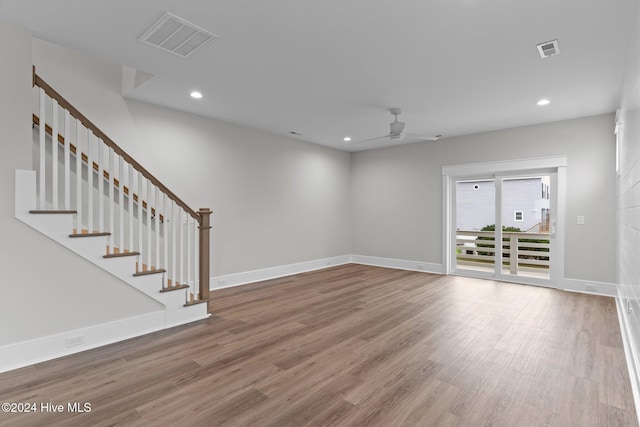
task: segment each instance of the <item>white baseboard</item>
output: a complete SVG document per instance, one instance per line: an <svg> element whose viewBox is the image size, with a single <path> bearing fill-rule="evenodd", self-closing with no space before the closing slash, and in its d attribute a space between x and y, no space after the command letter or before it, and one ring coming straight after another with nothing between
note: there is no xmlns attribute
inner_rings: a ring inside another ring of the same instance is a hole
<svg viewBox="0 0 640 427"><path fill-rule="evenodd" d="M617 297L617 286L613 283L601 282L566 278L562 280L562 289L568 291L613 297Z"/></svg>
<svg viewBox="0 0 640 427"><path fill-rule="evenodd" d="M98 347L153 332L165 329L165 311L161 310L155 312L114 321L21 342L0 346L0 373L75 353ZM68 347L69 340L73 340L78 344Z"/></svg>
<svg viewBox="0 0 640 427"><path fill-rule="evenodd" d="M628 319L627 312L623 299L619 296L616 296L616 303L621 333L624 347L624 351L628 369L632 390L633 397L636 410L636 420L640 422L640 355L637 354L638 348L634 338L630 331L631 326Z"/></svg>
<svg viewBox="0 0 640 427"><path fill-rule="evenodd" d="M351 262L360 264L384 267L406 270L425 272L437 274L444 274L444 268L442 264L431 263L420 261L413 261L378 257L359 255L351 255Z"/></svg>
<svg viewBox="0 0 640 427"><path fill-rule="evenodd" d="M330 267L350 263L351 261L349 254L335 257L321 259L286 265L232 274L213 277L210 280L210 289L212 290L241 285L301 273Z"/></svg>

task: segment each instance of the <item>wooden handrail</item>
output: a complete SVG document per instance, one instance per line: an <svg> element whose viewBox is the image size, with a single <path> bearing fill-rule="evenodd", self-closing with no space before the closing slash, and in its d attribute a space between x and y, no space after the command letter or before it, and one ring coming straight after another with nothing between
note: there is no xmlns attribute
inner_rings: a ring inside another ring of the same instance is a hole
<svg viewBox="0 0 640 427"><path fill-rule="evenodd" d="M127 162L132 166L154 185L175 202L186 212L201 224L202 219L198 213L191 208L134 159L114 142L101 130L80 112L70 103L41 78L34 70L33 77L33 84L43 89L48 96L57 101L60 106L68 111L72 116L78 120L98 138L111 148Z"/></svg>
<svg viewBox="0 0 640 427"><path fill-rule="evenodd" d="M32 114L32 121L34 125L39 126L40 124L40 119L36 114ZM45 132L52 137L53 131L51 126L45 123ZM110 174L108 170L103 169L103 178L110 182ZM87 154L81 151L81 159L85 164L89 163ZM65 138L62 134L58 134L58 143L64 146L65 142ZM77 155L77 149L74 144L70 143L70 152ZM113 181L116 188L120 189L120 183L118 179L114 177ZM140 203L139 196L133 192L132 197L136 203ZM129 197L129 188L123 184L123 192ZM96 162L92 162L94 171L99 172L99 166ZM142 207L147 210L148 206L146 201L142 199ZM156 209L151 206L151 211L154 216L156 213ZM161 222L164 222L164 216L161 214L159 218Z"/></svg>

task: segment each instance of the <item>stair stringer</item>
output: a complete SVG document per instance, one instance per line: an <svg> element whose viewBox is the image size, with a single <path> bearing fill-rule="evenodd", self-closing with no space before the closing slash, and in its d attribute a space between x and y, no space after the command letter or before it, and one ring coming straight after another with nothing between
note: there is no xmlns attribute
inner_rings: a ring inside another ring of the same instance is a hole
<svg viewBox="0 0 640 427"><path fill-rule="evenodd" d="M73 214L34 215L28 212L36 209L37 188L36 183L36 172L29 170L15 170L15 217L19 220L129 285L159 302L164 306L164 327L167 328L203 319L209 317L206 303L184 306L186 290L179 290L168 292L160 292L162 285L162 274L155 274L143 276L134 276L136 257L103 258L107 242L105 236L74 238L69 237L73 229Z"/></svg>

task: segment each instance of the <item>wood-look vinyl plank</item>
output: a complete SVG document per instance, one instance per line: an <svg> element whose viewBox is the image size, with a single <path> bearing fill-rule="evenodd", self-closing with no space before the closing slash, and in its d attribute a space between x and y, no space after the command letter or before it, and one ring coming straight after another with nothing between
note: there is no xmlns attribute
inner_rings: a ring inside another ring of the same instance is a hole
<svg viewBox="0 0 640 427"><path fill-rule="evenodd" d="M283 355L278 357L274 360L274 364L284 369L288 369L309 358L322 349L340 342L352 337L359 337L359 333L375 327L370 320L371 312L365 311L355 313L339 322L322 328L299 339L291 341L291 346ZM378 323L392 320L397 311L402 304L396 303L390 306L386 305L384 309L376 310L375 317Z"/></svg>
<svg viewBox="0 0 640 427"><path fill-rule="evenodd" d="M350 369L360 358L354 350L362 343L356 338L351 338L329 347L303 362L287 370L281 370L276 374L264 379L255 385L258 390L270 396L276 396L290 392L298 394L308 393L313 390L320 384L343 372L350 373ZM265 358L270 359L270 355L266 353Z"/></svg>
<svg viewBox="0 0 640 427"><path fill-rule="evenodd" d="M399 360L403 360L410 353L421 352L422 347L418 345L432 336L435 332L435 328L422 322L418 322L410 326L402 324L394 328L389 330L375 339L364 343L354 350L360 355L360 362L352 369L349 372L354 375L363 378L371 372L384 365L398 363Z"/></svg>
<svg viewBox="0 0 640 427"><path fill-rule="evenodd" d="M343 419L348 417L357 410L356 406L342 399L336 399L329 407L312 419L303 423L307 427L332 427L340 424Z"/></svg>
<svg viewBox="0 0 640 427"><path fill-rule="evenodd" d="M420 378L425 387L429 385L426 381L437 381L437 375L442 368L441 364L423 358L415 354L403 361L402 365L390 367L385 366L384 369L380 369L373 375L345 396L345 400L355 405L366 407L371 407L374 402L378 402L382 395L386 394L389 390L398 388L397 382L403 383Z"/></svg>
<svg viewBox="0 0 640 427"><path fill-rule="evenodd" d="M583 406L588 406L594 408L598 408L600 403L599 400L599 389L598 384L586 379L573 377L567 385L562 397L560 413L560 419L565 420L567 424L566 425L586 427L598 425L598 418L591 415L582 409Z"/></svg>
<svg viewBox="0 0 640 427"><path fill-rule="evenodd" d="M451 427L464 427L465 425L463 420L456 416L448 412L443 412L439 417L434 420L432 419L427 420L423 425L424 426ZM414 424L406 424L406 427L416 426Z"/></svg>
<svg viewBox="0 0 640 427"><path fill-rule="evenodd" d="M308 316L303 316L298 319L298 322L309 326L318 325L327 325L344 320L344 319L357 314L363 310L359 301L351 307L343 306L335 309L327 310L326 312Z"/></svg>
<svg viewBox="0 0 640 427"><path fill-rule="evenodd" d="M268 342L277 339L284 339L289 336L295 336L296 332L310 329L313 325L307 325L286 319L283 319L276 322L271 322L250 324L246 324L241 328L234 329L233 333L229 333L216 339L216 343L222 347L219 351L200 357L195 358L199 360L207 360L207 356L215 356L220 357L225 354L243 348L247 348L247 341L253 345L257 345L263 342Z"/></svg>
<svg viewBox="0 0 640 427"><path fill-rule="evenodd" d="M350 388L362 382L361 380L342 371L324 372L321 368L315 372L309 374L307 369L294 376L294 383L289 376L289 381L270 382L265 386L256 385L255 388L271 398L262 404L255 407L250 412L239 414L233 419L233 425L264 425L270 423L275 419L279 419L284 422L282 416L287 412L286 419L296 419L305 412L300 408L308 408L316 400L324 401L323 406L314 406L312 411L318 411L313 414L308 413L308 420L327 410L332 403L327 400L340 397ZM299 406L291 407L299 402ZM286 377L280 376L280 380Z"/></svg>
<svg viewBox="0 0 640 427"><path fill-rule="evenodd" d="M465 330L462 326L458 328L454 325L454 330L450 333L444 333L429 340L424 345L425 357L436 362L445 363L456 358L460 355L466 353L468 348L475 338L482 334L482 331L470 328Z"/></svg>
<svg viewBox="0 0 640 427"><path fill-rule="evenodd" d="M348 264L238 287L211 291L211 318L5 373L0 373L0 401L92 402L91 414L0 414L0 425L31 426L35 425L212 426L396 426L637 426L614 299L493 281Z"/></svg>
<svg viewBox="0 0 640 427"><path fill-rule="evenodd" d="M525 324L513 323L511 325L496 344L494 349L515 354L529 337L530 333L530 329Z"/></svg>
<svg viewBox="0 0 640 427"><path fill-rule="evenodd" d="M628 396L630 392L630 383L627 381L628 375L627 367L615 362L624 358L624 352L622 349L605 346L599 346L600 353L602 356L602 361L601 378L599 398L601 403L625 410L631 410L631 402L624 396Z"/></svg>
<svg viewBox="0 0 640 427"><path fill-rule="evenodd" d="M465 425L483 425L485 421L484 418L489 406L493 403L491 395L485 394L479 394L467 390L461 389L458 400L454 401L448 411L464 421Z"/></svg>
<svg viewBox="0 0 640 427"><path fill-rule="evenodd" d="M612 333L610 332L619 328L616 312L617 312L614 298L612 298L607 303L605 307L605 311L599 311L599 322L598 329L600 341L599 343L604 346L623 349L622 338L620 334Z"/></svg>
<svg viewBox="0 0 640 427"><path fill-rule="evenodd" d="M559 370L551 368L539 369L537 374L533 377L527 394L525 398L525 402L532 406L545 409L551 412L557 413L560 411L560 407L566 383L572 379L571 376Z"/></svg>
<svg viewBox="0 0 640 427"><path fill-rule="evenodd" d="M390 378L380 387L368 392L364 395L353 393L346 394L345 400L358 405L362 409L345 420L345 425L363 426L376 425L390 425L394 421L406 415L406 409L402 406L406 402L416 401L418 396L426 392L437 382L435 376L440 367L439 365L429 361L425 361L421 363L415 361L398 370L396 375ZM362 385L357 388L362 391Z"/></svg>
<svg viewBox="0 0 640 427"><path fill-rule="evenodd" d="M528 427L553 426L563 427L567 425L561 423L556 414L544 408L537 407L526 404L520 404L521 411L516 425L519 427L521 426Z"/></svg>
<svg viewBox="0 0 640 427"><path fill-rule="evenodd" d="M540 364L549 339L549 332L541 329L532 329L526 340L522 344L514 356L510 367L513 371L533 375L537 373L539 364Z"/></svg>
<svg viewBox="0 0 640 427"><path fill-rule="evenodd" d="M15 399L21 399L16 401L24 401L42 397L46 397L53 391L60 389L61 385L65 385L77 387L81 384L86 384L86 379L80 375L56 375L52 377L47 376L43 377L34 372L35 378L25 382L23 386L12 381L6 383L2 382L0 385L0 399L2 402L7 401L11 401Z"/></svg>
<svg viewBox="0 0 640 427"><path fill-rule="evenodd" d="M599 404L596 412L598 421L597 426L637 426L638 423L634 413L611 405L602 404Z"/></svg>
<svg viewBox="0 0 640 427"><path fill-rule="evenodd" d="M570 354L569 372L574 376L581 378L593 379L594 381L597 377L597 372L594 355L596 350L597 341L588 330L579 330L576 336L575 342L573 343L572 350Z"/></svg>
<svg viewBox="0 0 640 427"><path fill-rule="evenodd" d="M321 320L325 317L329 317L338 314L347 314L352 310L361 308L364 304L364 302L358 299L363 294L355 294L344 297L340 296L334 300L330 300L320 304L316 304L305 311L305 313L298 318L299 322L307 324L314 323Z"/></svg>
<svg viewBox="0 0 640 427"><path fill-rule="evenodd" d="M436 425L456 425L460 422L459 418L448 412L448 408L452 407L454 402L459 398L461 392L458 388L447 383L435 380L429 382L428 387L424 387L414 400L408 400L402 404L397 414L397 418L391 421L393 425L410 426Z"/></svg>
<svg viewBox="0 0 640 427"><path fill-rule="evenodd" d="M145 404L138 407L139 412L150 422L180 423L184 413L200 413L218 405L225 403L229 399L238 398L249 390L253 390L256 383L277 373L279 368L268 365L247 362L232 368L222 369L207 376L202 377L195 381L183 384L172 392L154 401ZM266 399L257 399L261 401Z"/></svg>
<svg viewBox="0 0 640 427"><path fill-rule="evenodd" d="M302 397L269 421L261 425L268 427L293 426L293 427L305 424L307 420L312 419L329 409L334 403L343 401L341 396L357 385L361 384L361 380L346 373L337 376L322 387L313 393Z"/></svg>
<svg viewBox="0 0 640 427"><path fill-rule="evenodd" d="M514 405L515 403L524 402L527 397L532 380L533 381L534 375L513 370L510 366L503 373L500 377L493 392L501 405L505 406Z"/></svg>

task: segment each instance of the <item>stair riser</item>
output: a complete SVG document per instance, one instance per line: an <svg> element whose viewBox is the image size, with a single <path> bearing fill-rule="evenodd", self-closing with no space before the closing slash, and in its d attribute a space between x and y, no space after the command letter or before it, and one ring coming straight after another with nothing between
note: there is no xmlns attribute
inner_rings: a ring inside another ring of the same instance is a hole
<svg viewBox="0 0 640 427"><path fill-rule="evenodd" d="M170 326L173 326L190 322L206 318L208 317L207 308L207 303L203 303L187 307L182 307L182 309L168 310L165 313L165 323Z"/></svg>

